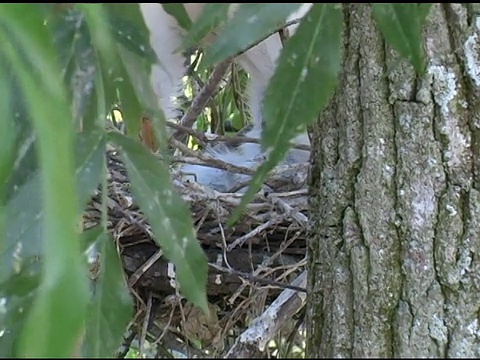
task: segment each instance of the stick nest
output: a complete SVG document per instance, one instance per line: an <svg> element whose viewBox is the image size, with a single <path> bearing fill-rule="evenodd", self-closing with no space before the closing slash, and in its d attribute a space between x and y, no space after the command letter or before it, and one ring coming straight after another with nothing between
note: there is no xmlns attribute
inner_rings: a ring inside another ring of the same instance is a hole
<svg viewBox="0 0 480 360"><path fill-rule="evenodd" d="M115 151L108 151L108 228L115 241L122 260L128 284L137 301L137 314L129 329L141 338L164 343L164 347L201 356L198 349L188 345L188 340L199 339L202 346L220 354L231 345L231 340L247 327L275 298L304 269L307 225L307 164L280 166L271 173L263 188L246 208L240 221L231 228L226 225L227 220L241 200L241 193L222 193L196 183L193 179L185 180L185 176L176 168L171 169L174 187L190 207L198 238L209 260L209 271L207 289L211 317L206 317L203 313L180 297L172 283L171 266L155 242L152 230L133 198L125 168ZM84 213L84 228L88 229L100 223L101 196L99 191L93 198ZM176 161L183 163L207 164L233 171L227 164L203 157L192 152L185 157L175 157Z"/></svg>

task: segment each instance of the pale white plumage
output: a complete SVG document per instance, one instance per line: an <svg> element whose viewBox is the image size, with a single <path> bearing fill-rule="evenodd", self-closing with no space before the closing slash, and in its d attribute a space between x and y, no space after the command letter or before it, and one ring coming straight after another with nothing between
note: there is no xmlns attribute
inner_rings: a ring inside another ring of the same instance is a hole
<svg viewBox="0 0 480 360"><path fill-rule="evenodd" d="M174 103L172 99L180 94L184 72L183 60L182 55L176 52L181 44L182 30L174 18L164 11L162 6L157 3L141 3L141 10L146 24L150 31L150 43L159 60L160 64L154 65L151 76L151 81L161 107L168 118L172 118L176 115ZM276 62L282 48L280 37L276 34L272 36L239 56L236 60L250 75L248 87L248 103L254 121L252 129L247 132L244 136L260 139L262 124L262 100L269 81L275 70ZM245 143L236 148L230 148L224 145L220 145L206 150L209 155L234 165L253 168L264 158L259 144ZM184 165L181 170L186 173L194 174L198 182L220 191L228 191L237 184L249 178L245 175L233 174L214 168L196 165ZM308 161L309 151L295 150L289 151L285 163L294 163ZM191 4L183 4L193 22L197 19L203 8L204 4ZM311 7L312 3L305 3L297 11L291 14L287 20L291 20L303 17ZM297 144L309 144L308 134L300 134L293 142ZM288 28L291 35L298 25L293 25ZM238 4L231 4L233 9Z"/></svg>

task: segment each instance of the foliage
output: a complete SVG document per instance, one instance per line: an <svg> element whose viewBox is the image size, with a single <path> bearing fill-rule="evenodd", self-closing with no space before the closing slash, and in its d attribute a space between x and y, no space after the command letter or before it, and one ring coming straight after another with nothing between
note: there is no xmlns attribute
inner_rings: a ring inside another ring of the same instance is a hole
<svg viewBox="0 0 480 360"><path fill-rule="evenodd" d="M153 120L162 153L166 152L167 136L165 120L159 109L148 79L151 64L156 58L148 43L148 34L137 4L1 4L0 9L0 35L3 45L0 54L0 108L4 119L0 123L0 356L69 356L84 336L83 356L112 356L119 344L133 309L114 242L108 235L105 203L102 226L80 235L82 211L97 188L106 188L105 147L109 141L119 148L126 164L134 196L149 219L158 242L177 269L180 291L190 301L206 310L206 259L196 239L188 210L173 190L166 161L160 161L143 147L138 139L142 114L147 111ZM333 93L342 61L343 12L341 4L315 4L281 54L278 69L267 91L264 110L266 125L262 145L271 151L268 160L259 170L233 219L258 189L264 177L283 157L292 138L315 120ZM200 58L186 80L185 108L209 73L211 64L238 53L275 31L297 4L241 4L226 28L220 28L216 42L205 53L194 52L191 59ZM420 30L429 8L424 4L377 4L373 8L379 27L390 45L422 72L424 58ZM247 118L242 97L246 75L237 69L230 73L222 88L198 121L197 126L223 133L226 118L238 129L245 125ZM225 23L227 8L225 4L208 4L198 21L192 25L181 5L169 4L168 10L188 32L184 46L194 44L213 28ZM103 260L91 294L88 287L86 248L93 243ZM120 107L127 129L127 135L107 129L106 122L113 107ZM243 27L253 17L255 26Z"/></svg>

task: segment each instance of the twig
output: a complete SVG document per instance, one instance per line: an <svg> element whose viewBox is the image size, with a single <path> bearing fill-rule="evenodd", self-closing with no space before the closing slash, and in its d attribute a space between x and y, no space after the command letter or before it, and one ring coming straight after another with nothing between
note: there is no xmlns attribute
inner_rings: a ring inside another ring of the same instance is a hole
<svg viewBox="0 0 480 360"><path fill-rule="evenodd" d="M182 193L187 197L187 201L195 201L200 202L209 203L213 201L219 202L230 205L232 207L236 207L240 205L242 194L226 193L220 192L195 182L190 182L192 183L188 183L188 190L194 189L197 192L186 195L183 191ZM246 211L264 211L270 209L270 206L264 203L255 203L253 202L246 205ZM263 196L257 195L253 198L256 200L263 199ZM184 188L187 188L184 183Z"/></svg>
<svg viewBox="0 0 480 360"><path fill-rule="evenodd" d="M214 134L207 134L203 132L197 131L189 127L180 125L169 121L166 126L173 128L179 132L183 132L196 138L203 146L208 143L213 145L217 143L224 142L228 145L237 145L241 143L254 143L259 144L262 140L254 138L239 136L229 136ZM310 145L300 144L292 144L292 148L308 151L312 150L311 149Z"/></svg>
<svg viewBox="0 0 480 360"><path fill-rule="evenodd" d="M275 259L281 255L286 248L298 238L300 232L296 231L298 232L287 241L282 242L282 244L275 254L268 258L263 262L261 266L256 269L253 274L255 276L259 274L263 271L271 264L272 264ZM246 286L243 282L238 288L233 295L229 298L229 303L233 303L238 296L242 293ZM296 265L295 268L299 268Z"/></svg>
<svg viewBox="0 0 480 360"><path fill-rule="evenodd" d="M232 58L229 58L216 65L204 87L200 91L193 100L191 105L180 121L181 125L191 128L199 115L200 115L206 105L232 62ZM185 134L177 131L172 135L176 140L183 141L185 140Z"/></svg>
<svg viewBox="0 0 480 360"><path fill-rule="evenodd" d="M233 270L228 260L227 253L227 243L224 230L222 224L221 225L220 215L218 209L219 208L216 209L217 215L218 223L221 234L222 242L222 250L223 260L228 268L229 270Z"/></svg>
<svg viewBox="0 0 480 360"><path fill-rule="evenodd" d="M255 171L249 168L234 165L212 157L203 153L195 151L189 148L181 142L175 139L171 138L170 140L171 144L175 146L185 154L187 154L190 156L196 157L202 160L207 163L216 165L215 167L232 172L248 175L252 175Z"/></svg>
<svg viewBox="0 0 480 360"><path fill-rule="evenodd" d="M242 236L238 238L232 243L228 246L227 251L229 252L238 246L242 246L245 242L246 241L258 235L263 231L276 224L280 222L281 224L281 222L278 218L276 219L272 219L263 224L262 224L243 236Z"/></svg>
<svg viewBox="0 0 480 360"><path fill-rule="evenodd" d="M305 286L301 286L293 284L286 284L282 282L260 277L232 269L227 268L216 265L217 264L208 263L209 266L219 271L233 275L243 279L250 282L256 282L264 285L268 285L284 289L292 289L290 290L306 293L306 289Z"/></svg>
<svg viewBox="0 0 480 360"><path fill-rule="evenodd" d="M148 332L148 326L151 314L152 306L152 297L151 293L149 293L147 303L147 307L145 313L145 315L140 336L140 340L139 349L140 354L143 354L143 350L146 338L147 330Z"/></svg>
<svg viewBox="0 0 480 360"><path fill-rule="evenodd" d="M278 32L282 45L282 47L285 47L285 45L289 38L289 32L287 27L286 27L282 29Z"/></svg>
<svg viewBox="0 0 480 360"><path fill-rule="evenodd" d="M301 309L305 303L306 297L305 293L296 292L290 289L285 289L278 297L266 310L265 312L254 320L252 325L237 338L234 344L225 356L227 358L249 358L259 350L262 352L267 344L273 337L293 315ZM291 285L304 288L307 284L307 272L305 269L292 283Z"/></svg>
<svg viewBox="0 0 480 360"><path fill-rule="evenodd" d="M169 328L173 319L175 310L176 308L176 304L174 303L171 308L169 317L167 323L164 327L161 334L158 337L154 342L153 344L154 346L160 343L161 340L163 339Z"/></svg>
<svg viewBox="0 0 480 360"><path fill-rule="evenodd" d="M121 346L118 348L114 357L115 358L125 358L126 355L130 349L133 341L135 339L136 333L128 328L127 328L126 332L125 332Z"/></svg>
<svg viewBox="0 0 480 360"><path fill-rule="evenodd" d="M288 191L279 193L275 192L276 193L272 193L269 195L275 196L279 198L282 198L295 197L308 195L308 189L300 189L298 190Z"/></svg>
<svg viewBox="0 0 480 360"><path fill-rule="evenodd" d="M299 334L300 327L303 323L305 320L306 315L306 311L302 311L304 312L301 312L299 317L289 335L286 340L287 348L286 348L284 356L279 356L282 358L286 358L290 352L292 348L295 337Z"/></svg>
<svg viewBox="0 0 480 360"><path fill-rule="evenodd" d="M289 238L288 237L288 231L285 235L285 240L281 243L280 247L273 255L269 257L263 262L261 267L265 267L270 266L273 262L277 258L281 255L282 255L286 248L299 238L301 232L300 231L296 231L294 235Z"/></svg>
<svg viewBox="0 0 480 360"><path fill-rule="evenodd" d="M297 18L290 21L278 27L260 39L253 43L248 47L238 52L233 56L228 58L220 63L216 65L205 85L193 100L191 105L187 112L180 121L181 125L191 128L196 120L203 110L231 64L233 59L246 52L268 38L276 33L281 31L291 25L298 23L301 19ZM184 134L177 131L172 135L176 139L183 142L186 138Z"/></svg>
<svg viewBox="0 0 480 360"><path fill-rule="evenodd" d="M143 266L138 269L129 279L128 281L128 285L129 287L133 287L143 274L147 272L150 267L155 264L155 262L161 258L163 254L163 251L164 250L160 249L146 261Z"/></svg>
<svg viewBox="0 0 480 360"><path fill-rule="evenodd" d="M294 219L301 225L305 228L307 228L308 224L308 217L303 214L292 207L283 200L278 197L269 195L269 197L272 203L273 204L279 207L286 215L291 217Z"/></svg>

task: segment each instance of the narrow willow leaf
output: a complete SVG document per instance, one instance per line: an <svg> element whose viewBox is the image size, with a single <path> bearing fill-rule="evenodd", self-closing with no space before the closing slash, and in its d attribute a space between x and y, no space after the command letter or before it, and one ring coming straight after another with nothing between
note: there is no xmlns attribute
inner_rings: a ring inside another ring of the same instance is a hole
<svg viewBox="0 0 480 360"><path fill-rule="evenodd" d="M425 18L426 14L425 6L421 8L415 3L378 3L373 5L372 11L378 25L386 41L403 57L412 63L415 69L420 75L424 73L425 69L425 55L423 47L422 34L422 17Z"/></svg>
<svg viewBox="0 0 480 360"><path fill-rule="evenodd" d="M101 56L99 60L103 85L106 99L105 100L107 105L111 106L114 104L120 108L122 115L122 121L126 124L127 133L132 136L138 136L140 129L140 121L143 110L132 83L129 80L129 74L122 61L118 58L118 63L114 64L109 63ZM117 46L114 51L120 56Z"/></svg>
<svg viewBox="0 0 480 360"><path fill-rule="evenodd" d="M69 95L72 106L72 113L78 129L88 130L94 128L97 118L93 116L95 104L94 82L97 70L97 62L95 50L93 46L84 14L76 8L67 8L56 15L52 20L50 25L53 30L55 43L58 55L65 81L69 90Z"/></svg>
<svg viewBox="0 0 480 360"><path fill-rule="evenodd" d="M121 343L123 334L133 314L133 305L131 297L124 278L123 268L114 244L114 239L102 232L96 242L96 246L100 254L101 264L99 275L95 282L95 291L93 301L90 309L85 341L86 357L103 358L108 358L113 356Z"/></svg>
<svg viewBox="0 0 480 360"><path fill-rule="evenodd" d="M13 141L12 158L13 164L6 187L5 200L8 201L19 187L30 180L31 176L38 170L38 163L35 151L36 136L29 118L28 108L25 102L25 97L18 79L11 65L5 60L5 54L0 54L0 61L2 69L2 78L1 82L5 92L1 97L4 102L2 113L4 120L0 126L6 126L12 131L7 142L2 145L5 146L9 141ZM8 130L6 129L1 131L3 135L8 135ZM15 38L9 37L10 42L15 43Z"/></svg>
<svg viewBox="0 0 480 360"><path fill-rule="evenodd" d="M289 3L255 3L251 4L241 4L234 14L232 19L228 21L228 26L223 27L218 37L206 54L206 62L209 64L216 63L240 52L280 27L291 13L298 9L301 4Z"/></svg>
<svg viewBox="0 0 480 360"><path fill-rule="evenodd" d="M97 118L106 117L106 107L112 108L119 103L114 101L118 96L116 86L114 85L117 81L121 83L125 81L124 77L118 76L120 60L118 58L116 41L113 40L111 28L105 19L109 19L109 13L105 4L86 4L76 3L75 6L83 12L97 57L98 61L99 71L102 76L97 76L95 81L97 104ZM101 103L101 97L105 97L105 104Z"/></svg>
<svg viewBox="0 0 480 360"><path fill-rule="evenodd" d="M88 290L79 256L79 246L77 230L78 202L74 169L72 123L64 120L69 118L70 113L68 104L65 98L52 37L44 23L45 17L34 5L22 4L7 4L0 8L0 21L15 35L22 47L23 53L12 47L6 49L6 53L19 77L31 113L34 127L38 135L39 149L39 156L42 172L43 203L45 211L44 245L45 251L43 280L37 297L23 329L19 345L19 355L24 356L68 356L80 331L85 317L88 298ZM28 58L38 66L34 71L21 56L28 48ZM2 42L6 41L3 33ZM76 311L72 312L72 306Z"/></svg>
<svg viewBox="0 0 480 360"><path fill-rule="evenodd" d="M182 48L187 49L192 46L196 45L209 33L218 27L223 22L227 22L228 10L231 4L227 3L206 3L199 17L192 25L187 35L185 36Z"/></svg>
<svg viewBox="0 0 480 360"><path fill-rule="evenodd" d="M17 133L11 109L10 103L11 101L9 83L5 72L6 68L0 65L0 112L3 114L4 120L0 122L0 206L3 206L6 199L7 183L12 173L15 160L15 149ZM0 228L3 231L3 222Z"/></svg>
<svg viewBox="0 0 480 360"><path fill-rule="evenodd" d="M42 285L36 298L21 335L17 350L21 357L36 357L38 353L46 357L68 357L80 333L86 314L86 306L88 299L86 286L79 283L79 278L85 282L83 271L74 272L70 269L60 272L52 285ZM71 311L62 311L62 307L67 302ZM73 289L74 286L80 289Z"/></svg>
<svg viewBox="0 0 480 360"><path fill-rule="evenodd" d="M95 246L95 245L101 237L103 233L104 230L100 224L89 229L83 231L80 236L81 240L81 249L83 253L87 252L91 246Z"/></svg>
<svg viewBox="0 0 480 360"><path fill-rule="evenodd" d="M39 262L30 258L29 265L25 267L19 272L11 277L5 282L0 284L0 299L4 299L0 313L0 324L2 324L2 336L0 336L0 357L5 358L12 358L19 357L16 351L18 341L27 317L34 302L41 279L40 274Z"/></svg>
<svg viewBox="0 0 480 360"><path fill-rule="evenodd" d="M12 194L7 206L6 248L0 250L0 283L7 280L13 274L19 271L27 264L29 258L44 256L42 239L44 218L45 214L42 207L42 182L39 171L32 173L26 183L18 186L12 185ZM91 132L78 135L75 148L77 183L77 191L80 203L78 209L83 209L91 197L100 182L102 169L104 165L105 138L101 132Z"/></svg>
<svg viewBox="0 0 480 360"><path fill-rule="evenodd" d="M96 49L101 51L108 62L115 63L115 43L112 39L110 28L105 19L108 18L108 14L104 5L97 3L84 4L80 3L75 3L76 7L82 11L85 17L93 43Z"/></svg>
<svg viewBox="0 0 480 360"><path fill-rule="evenodd" d="M6 239L6 203L8 199L8 182L13 172L15 157L15 149L17 133L10 104L10 93L9 82L6 75L6 67L4 63L0 61L0 113L3 114L4 120L0 122L0 253L4 252L7 246Z"/></svg>
<svg viewBox="0 0 480 360"><path fill-rule="evenodd" d="M156 61L156 55L150 45L149 41L148 32L145 26L141 27L138 23L131 21L130 17L126 18L118 15L114 12L110 10L108 17L109 24L112 36L116 41L127 49L140 57L148 60L152 63ZM176 3L171 5L177 5Z"/></svg>
<svg viewBox="0 0 480 360"><path fill-rule="evenodd" d="M146 59L152 62L156 62L156 55L150 45L149 38L149 31L145 24L139 3L104 3L103 5L108 15L108 25L111 30L111 36L118 41L118 43L141 58Z"/></svg>
<svg viewBox="0 0 480 360"><path fill-rule="evenodd" d="M160 162L138 142L116 133L111 133L110 136L112 141L121 148L123 161L126 167L134 196L141 209L145 214L154 232L156 241L163 249L168 259L174 263L176 268L176 278L180 284L181 293L190 301L207 311L206 290L207 268L206 258L194 233L193 224L188 208L181 198L172 187L170 175L166 166Z"/></svg>
<svg viewBox="0 0 480 360"><path fill-rule="evenodd" d="M125 61L120 51L126 49L136 55L134 65L140 71L132 77L142 75L147 79L148 67L144 64L150 64L155 61L156 57L148 42L148 33L138 8L138 4L115 4L105 7L110 22L109 29L98 21L98 14L88 6L84 6L89 24L93 26L92 35L95 31L94 40L99 51L103 86L108 106L112 101L121 107L123 120L127 126L128 134L136 137L139 133L143 114L146 109L142 106L145 101L138 93L137 85L131 81L132 75L131 64ZM113 46L104 47L105 39L101 39L96 34L103 31L108 31L101 37L109 39ZM131 11L127 19L124 14L126 10ZM150 85L150 81L148 80L144 83Z"/></svg>
<svg viewBox="0 0 480 360"><path fill-rule="evenodd" d="M157 58L155 53L151 47L149 39L149 30L146 26L138 3L111 3L103 5L108 16L108 26L110 30L110 38L115 41L116 46L120 45L136 55L140 58L145 60L151 63L156 62Z"/></svg>
<svg viewBox="0 0 480 360"><path fill-rule="evenodd" d="M153 90L149 77L151 66L148 60L142 59L120 46L118 50L127 75L129 85L131 86L134 92L134 96L138 101L141 106L142 112L138 114L138 119L146 112L152 117L156 138L162 153L166 151L168 142L167 135L166 121L163 113L160 109L158 103L157 98Z"/></svg>
<svg viewBox="0 0 480 360"><path fill-rule="evenodd" d="M232 215L230 223L236 220L241 213L243 208L260 188L264 178L268 173L285 155L288 150L290 141L296 134L305 130L305 125L313 123L322 109L326 106L336 87L342 60L342 42L343 18L341 6L336 4L315 4L300 24L296 32L287 43L280 57L277 70L271 80L266 93L264 103L264 118L266 123L262 138L262 146L270 152L269 156L266 162L260 166L254 176L247 192L242 199L241 204Z"/></svg>
<svg viewBox="0 0 480 360"><path fill-rule="evenodd" d="M185 9L184 4L180 3L162 3L161 5L166 12L171 15L176 19L178 23L183 29L189 31L192 25L191 19Z"/></svg>
<svg viewBox="0 0 480 360"><path fill-rule="evenodd" d="M105 133L101 130L96 130L83 133L77 136L74 153L76 166L75 171L77 178L77 192L79 196L79 208L81 212L97 188L100 182L105 162L105 148L106 142Z"/></svg>

